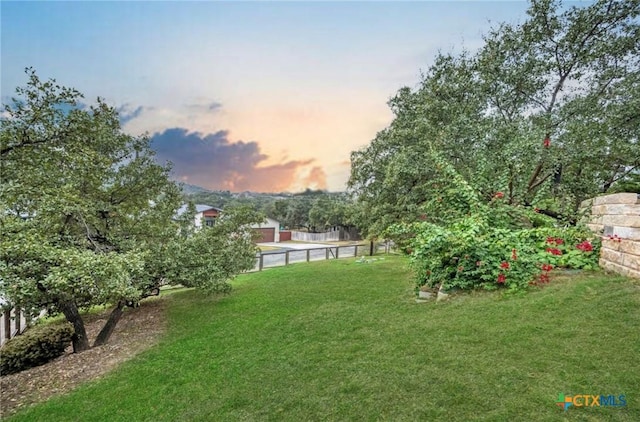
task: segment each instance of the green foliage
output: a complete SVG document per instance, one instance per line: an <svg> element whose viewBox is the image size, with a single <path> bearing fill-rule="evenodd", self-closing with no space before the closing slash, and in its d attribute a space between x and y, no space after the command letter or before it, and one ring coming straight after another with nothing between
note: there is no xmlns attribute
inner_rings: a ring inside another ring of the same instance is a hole
<svg viewBox="0 0 640 422"><path fill-rule="evenodd" d="M549 281L549 273L553 267L584 269L596 269L600 242L588 229L581 227L555 227L551 225L532 228L531 222L536 214L526 209L505 203L504 193L496 192L490 202L485 203L475 194L471 185L446 161L434 154L434 160L446 176L457 184L441 194L435 204L427 208L432 210L442 207L441 212L448 208L448 212L434 217L424 215L421 222L392 224L384 233L385 237L393 239L404 252L411 255L411 263L416 275L416 290L423 286L464 289L484 288L491 290L503 285L512 290L521 290L532 284L543 284Z"/></svg>
<svg viewBox="0 0 640 422"><path fill-rule="evenodd" d="M58 357L63 354L66 347L70 344L73 333L73 327L67 323L50 323L52 324L39 325L27 329L24 333L13 338L7 341L2 347L0 355L0 374L6 375L44 364Z"/></svg>
<svg viewBox="0 0 640 422"><path fill-rule="evenodd" d="M486 219L469 217L447 227L425 222L403 225L392 226L388 232L388 236L404 238L405 249L410 255L416 279L416 289L425 286L447 289L469 289L482 288L492 290L502 286L512 290L520 290L532 285L546 284L551 268L594 269L598 268L599 239L595 239L593 234L584 228L542 228L515 230L498 227L488 224ZM406 233L412 233L414 237L408 237Z"/></svg>
<svg viewBox="0 0 640 422"><path fill-rule="evenodd" d="M238 274L254 268L256 253L259 251L254 242L256 234L250 225L262 221L263 216L247 206L227 208L213 226L195 230L168 244L155 244L144 268L154 278L161 277L166 284L178 284L188 287L197 287L208 292L230 292L230 286L228 282Z"/></svg>
<svg viewBox="0 0 640 422"><path fill-rule="evenodd" d="M333 194L331 195L324 195L317 198L313 203L309 211L309 224L314 231L323 231L332 227L339 226L347 227L352 226L351 221L351 202L346 194Z"/></svg>
<svg viewBox="0 0 640 422"><path fill-rule="evenodd" d="M640 84L640 2L623 0L597 1L583 7L561 8L558 1L537 0L531 3L526 21L518 25L500 24L485 35L484 44L477 53L439 54L416 90L403 87L389 103L395 117L390 126L378 133L368 146L352 153L349 187L358 202L357 222L368 237L377 237L392 223L417 221L425 213L433 221L466 212L457 203L460 183L440 161L445 160L470 186L481 202L489 203L497 192L503 192L505 202L516 207L539 208L542 214L573 223L581 200L617 189L615 185L627 182L640 168L639 118Z"/></svg>
<svg viewBox="0 0 640 422"><path fill-rule="evenodd" d="M193 209L180 218L174 218L182 200L180 188L169 179L170 168L157 165L148 138L130 136L121 131L117 111L100 99L92 107L80 108L77 103L82 96L77 91L57 85L54 80L42 82L31 68L26 70L29 80L26 87L17 88L18 98L5 105L0 133L0 149L3 181L0 188L0 295L11 303L35 314L45 307L52 313L62 312L75 327L74 350L89 348L79 309L106 304L132 304L149 295L162 284L180 284L200 287L210 291L228 291L227 279L249 268L255 252L248 225L261 219L256 213L230 210L215 228L196 231L193 226Z"/></svg>

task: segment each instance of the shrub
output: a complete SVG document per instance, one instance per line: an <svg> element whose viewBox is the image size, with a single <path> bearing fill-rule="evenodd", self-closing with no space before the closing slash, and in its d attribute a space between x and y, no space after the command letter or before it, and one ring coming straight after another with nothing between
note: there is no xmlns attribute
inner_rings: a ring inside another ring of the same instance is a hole
<svg viewBox="0 0 640 422"><path fill-rule="evenodd" d="M496 227L483 218L470 216L446 227L428 223L417 223L397 228L402 233L409 231L415 234L407 248L410 252L412 266L416 274L416 291L422 286L467 289L479 288L492 289L503 287L513 290L525 289L531 285L540 285L549 281L549 274L553 268L596 269L600 243L594 234L583 228L540 228L516 230Z"/></svg>
<svg viewBox="0 0 640 422"><path fill-rule="evenodd" d="M411 264L416 274L416 292L422 286L466 289L479 288L493 289L504 287L513 290L523 289L548 282L550 271L557 267L580 269L594 269L598 267L600 240L585 227L558 227L562 220L553 220L538 214L535 209L513 205L511 200L515 194L510 187L508 195L501 191L491 192L488 199L487 192L482 193L458 173L456 169L443 158L432 152L432 156L437 167L448 179L447 187L434 201L431 197L422 206L423 221L393 225L385 231L384 236L395 241L401 249L411 256ZM508 181L501 181L505 186L509 186Z"/></svg>
<svg viewBox="0 0 640 422"><path fill-rule="evenodd" d="M65 349L71 341L73 333L73 328L71 324L67 323L61 324L49 324L33 327L27 330L22 334L15 337L7 341L2 347L0 355L0 374L6 375L44 364L63 354Z"/></svg>

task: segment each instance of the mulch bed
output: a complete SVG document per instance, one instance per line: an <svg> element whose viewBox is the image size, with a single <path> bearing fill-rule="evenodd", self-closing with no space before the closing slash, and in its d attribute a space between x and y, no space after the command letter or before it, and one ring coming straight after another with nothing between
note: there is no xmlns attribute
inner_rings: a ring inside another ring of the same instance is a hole
<svg viewBox="0 0 640 422"><path fill-rule="evenodd" d="M166 301L161 298L154 298L143 301L138 308L127 308L107 344L78 354L73 354L71 346L66 350L64 355L44 365L26 370L18 373L0 377L0 418L7 416L26 406L44 401L52 396L66 393L85 382L96 379L113 369L120 364L157 343L166 326L164 313ZM86 329L90 340L93 340L106 321L111 310L107 310L102 313L88 316L85 320Z"/></svg>

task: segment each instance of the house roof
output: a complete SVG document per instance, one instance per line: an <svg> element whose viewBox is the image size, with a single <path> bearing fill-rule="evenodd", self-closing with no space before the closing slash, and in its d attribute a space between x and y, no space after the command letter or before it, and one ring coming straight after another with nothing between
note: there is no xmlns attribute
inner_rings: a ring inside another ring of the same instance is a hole
<svg viewBox="0 0 640 422"><path fill-rule="evenodd" d="M210 210L215 210L222 213L222 209L208 205L202 204L197 204L195 205L196 213L201 213ZM183 204L176 212L176 217L180 216L186 212L188 208L188 204Z"/></svg>

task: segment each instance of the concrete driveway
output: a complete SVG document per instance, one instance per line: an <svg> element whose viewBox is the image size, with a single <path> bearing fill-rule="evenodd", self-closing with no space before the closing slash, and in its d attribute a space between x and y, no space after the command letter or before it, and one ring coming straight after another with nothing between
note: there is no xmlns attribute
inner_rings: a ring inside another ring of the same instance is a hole
<svg viewBox="0 0 640 422"><path fill-rule="evenodd" d="M286 250L286 249L295 250L303 250L319 248L326 248L334 246L329 244L307 243L292 243L284 242L280 243L272 242L266 242L264 243L258 243L257 246L264 246L275 247L280 248ZM270 251L265 251L266 254Z"/></svg>

